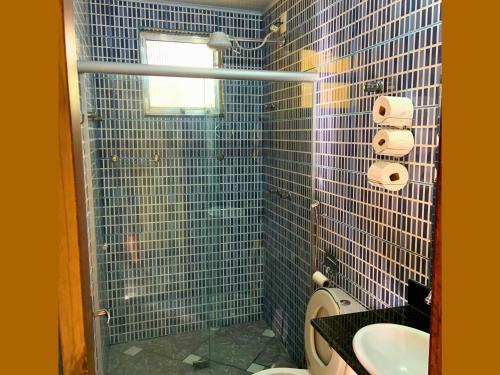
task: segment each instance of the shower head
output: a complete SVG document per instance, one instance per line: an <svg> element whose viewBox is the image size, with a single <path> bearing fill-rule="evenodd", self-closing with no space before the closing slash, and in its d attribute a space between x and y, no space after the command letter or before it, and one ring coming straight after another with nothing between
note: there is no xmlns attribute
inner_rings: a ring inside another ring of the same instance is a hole
<svg viewBox="0 0 500 375"><path fill-rule="evenodd" d="M208 47L214 50L219 51L224 51L232 46L231 41L228 35L223 32L217 31L219 32L214 32L210 34L210 37L208 43L207 42Z"/></svg>
<svg viewBox="0 0 500 375"><path fill-rule="evenodd" d="M275 23L270 26L270 32L262 40L256 39L245 39L233 37L229 37L226 33L219 31L211 33L209 39L208 44L207 42L208 47L218 52L223 52L228 49L233 48L235 53L240 54L241 50L250 51L254 51L259 49L263 47L266 43L270 42L279 43L284 46L286 40L283 38L280 40L268 41L268 40L272 34L279 32L281 23ZM244 47L239 43L243 41L248 42L256 42L261 44L253 47Z"/></svg>

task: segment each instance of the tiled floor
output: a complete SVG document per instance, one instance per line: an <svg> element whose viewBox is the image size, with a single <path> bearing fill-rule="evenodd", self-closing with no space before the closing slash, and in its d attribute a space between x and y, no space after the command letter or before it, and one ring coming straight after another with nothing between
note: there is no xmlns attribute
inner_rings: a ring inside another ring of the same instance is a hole
<svg viewBox="0 0 500 375"><path fill-rule="evenodd" d="M215 329L212 329L211 334L206 330L159 338L150 340L138 341L111 346L108 358L108 375L154 375L158 374L169 375L242 375L256 372L271 367L296 367L283 346L275 337L265 322L258 321L249 323ZM211 349L210 367L197 369L191 363L201 358L209 359L209 345Z"/></svg>

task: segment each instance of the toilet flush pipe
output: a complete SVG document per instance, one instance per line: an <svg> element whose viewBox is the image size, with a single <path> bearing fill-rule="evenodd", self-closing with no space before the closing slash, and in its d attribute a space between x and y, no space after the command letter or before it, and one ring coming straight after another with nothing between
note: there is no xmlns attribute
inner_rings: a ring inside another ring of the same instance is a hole
<svg viewBox="0 0 500 375"><path fill-rule="evenodd" d="M317 117L318 115L318 82L312 82L312 105L311 144L311 188L310 223L310 273L311 281L310 294L312 295L315 290L315 283L313 279L313 275L317 270L317 258L319 239L319 220L320 214L319 214L321 203L316 199L316 146Z"/></svg>
<svg viewBox="0 0 500 375"><path fill-rule="evenodd" d="M314 274L318 271L316 270L317 264L317 257L319 230L319 210L320 202L316 200L310 204L311 213L310 226L311 226L310 241L310 266L311 288L311 296L314 291L315 287Z"/></svg>

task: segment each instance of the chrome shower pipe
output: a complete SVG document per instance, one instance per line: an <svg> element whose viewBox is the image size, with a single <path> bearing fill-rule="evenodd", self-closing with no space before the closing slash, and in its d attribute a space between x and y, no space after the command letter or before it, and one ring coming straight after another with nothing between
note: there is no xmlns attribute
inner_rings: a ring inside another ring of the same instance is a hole
<svg viewBox="0 0 500 375"><path fill-rule="evenodd" d="M315 149L316 141L318 107L318 100L317 96L319 91L319 83L316 81L312 83L312 112L311 114L312 118L311 141L311 200L310 237L310 271L311 289L310 291L311 297L315 290L315 283L312 278L312 276L316 270L317 264L317 257L319 234L319 219L320 215L319 213L321 204L316 198L315 190L316 184L316 147Z"/></svg>
<svg viewBox="0 0 500 375"><path fill-rule="evenodd" d="M148 76L156 76L179 77L194 78L217 79L248 80L276 81L291 82L314 82L318 80L318 74L307 72L274 71L264 70L251 70L211 68L186 67L162 65L105 62L87 61L79 61L77 70L81 73L94 73L117 74Z"/></svg>
<svg viewBox="0 0 500 375"><path fill-rule="evenodd" d="M315 284L312 279L312 275L316 272L317 260L318 241L319 235L319 219L320 201L315 200L310 204L311 214L310 225L311 229L310 238L310 267L311 289L311 296L315 289Z"/></svg>
<svg viewBox="0 0 500 375"><path fill-rule="evenodd" d="M231 40L237 39L238 42L263 42L263 39L244 38L236 38L230 37L230 41ZM267 43L283 43L284 41L284 37L278 40L267 40Z"/></svg>

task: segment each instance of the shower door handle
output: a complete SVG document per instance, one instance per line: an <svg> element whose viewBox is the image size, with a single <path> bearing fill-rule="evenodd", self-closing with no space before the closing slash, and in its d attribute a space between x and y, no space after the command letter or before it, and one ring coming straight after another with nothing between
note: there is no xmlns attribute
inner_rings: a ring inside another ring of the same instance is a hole
<svg viewBox="0 0 500 375"><path fill-rule="evenodd" d="M94 316L97 317L101 317L106 316L107 318L107 324L109 325L111 317L110 313L108 309L100 309L96 311L95 310Z"/></svg>

